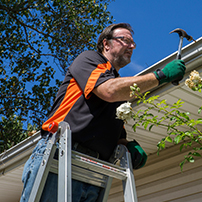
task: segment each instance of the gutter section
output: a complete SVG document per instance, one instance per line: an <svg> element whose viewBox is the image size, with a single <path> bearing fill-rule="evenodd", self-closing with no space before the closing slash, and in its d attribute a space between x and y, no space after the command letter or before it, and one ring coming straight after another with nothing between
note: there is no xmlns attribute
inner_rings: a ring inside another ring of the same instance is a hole
<svg viewBox="0 0 202 202"><path fill-rule="evenodd" d="M32 152L33 149L37 143L41 138L41 136L40 131L30 137L26 139L18 144L7 150L1 154L0 155L0 176L19 166L24 164L27 159Z"/></svg>
<svg viewBox="0 0 202 202"><path fill-rule="evenodd" d="M187 68L185 72L194 70L192 68L193 65L195 68L199 67L192 64L192 63L197 61L200 57L200 61L202 61L201 56L202 58L202 37L201 37L194 42L193 42L182 48L182 61L183 59L185 63ZM175 60L177 55L177 51L163 59L151 66L136 75L143 75L154 71L159 68L160 69L162 69L165 65L173 60ZM200 65L202 64L201 62Z"/></svg>
<svg viewBox="0 0 202 202"><path fill-rule="evenodd" d="M150 90L150 92L147 97L148 98L154 95L163 95L171 91L175 88L178 88L182 86L189 75L191 71L196 70L201 66L202 66L202 37L201 37L198 39L194 42L194 41L186 46L182 48L182 60L184 60L186 67L186 72L184 77L183 80L181 80L179 85L177 86L172 85L174 84L169 83L163 84L155 88ZM151 66L139 73L135 76L142 75L153 72L157 69L161 69L164 68L165 65L172 61L176 59L177 53L177 51L163 59ZM132 107L138 106L136 104L136 99L132 99L131 101L132 103ZM202 70L199 70L199 74L201 71Z"/></svg>

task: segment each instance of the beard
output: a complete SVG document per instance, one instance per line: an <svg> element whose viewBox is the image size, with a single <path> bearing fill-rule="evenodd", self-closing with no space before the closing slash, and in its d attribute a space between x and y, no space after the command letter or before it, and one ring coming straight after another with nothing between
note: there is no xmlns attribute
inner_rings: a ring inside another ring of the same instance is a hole
<svg viewBox="0 0 202 202"><path fill-rule="evenodd" d="M118 66L121 68L125 66L131 62L131 57L125 56L126 55L122 55L117 57L116 57L114 61L117 65Z"/></svg>

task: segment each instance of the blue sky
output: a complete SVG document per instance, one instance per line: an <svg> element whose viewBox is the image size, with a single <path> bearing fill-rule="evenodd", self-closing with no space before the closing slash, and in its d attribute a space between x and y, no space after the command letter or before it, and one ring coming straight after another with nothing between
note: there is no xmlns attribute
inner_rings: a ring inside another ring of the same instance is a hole
<svg viewBox="0 0 202 202"><path fill-rule="evenodd" d="M121 76L132 76L152 65L176 51L178 50L179 37L177 33L169 34L169 33L176 28L180 28L183 29L196 40L202 36L202 0L115 0L109 4L108 10L110 11L114 18L116 23L122 22L126 22L132 25L135 33L134 36L134 40L138 47L134 50L132 58L131 63L122 69L120 71ZM189 43L185 38L183 41L183 47Z"/></svg>

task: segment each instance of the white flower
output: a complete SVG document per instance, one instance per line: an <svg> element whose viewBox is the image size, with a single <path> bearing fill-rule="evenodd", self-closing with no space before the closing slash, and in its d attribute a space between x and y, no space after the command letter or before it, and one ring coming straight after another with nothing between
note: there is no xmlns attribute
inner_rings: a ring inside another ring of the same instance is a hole
<svg viewBox="0 0 202 202"><path fill-rule="evenodd" d="M190 77L191 78L187 79L186 78L185 85L191 89L195 89L199 86L198 85L202 83L202 79L199 74L196 70L195 70L190 73Z"/></svg>
<svg viewBox="0 0 202 202"><path fill-rule="evenodd" d="M117 118L118 118L126 122L129 121L132 117L132 110L131 103L129 102L128 102L121 104L116 110L116 114Z"/></svg>
<svg viewBox="0 0 202 202"><path fill-rule="evenodd" d="M185 85L191 89L195 88L197 86L194 84L195 83L190 80L192 79L186 79L185 84Z"/></svg>
<svg viewBox="0 0 202 202"><path fill-rule="evenodd" d="M201 83L201 78L199 74L195 69L194 71L193 71L190 73L190 77L191 81L195 83L196 85L200 83Z"/></svg>

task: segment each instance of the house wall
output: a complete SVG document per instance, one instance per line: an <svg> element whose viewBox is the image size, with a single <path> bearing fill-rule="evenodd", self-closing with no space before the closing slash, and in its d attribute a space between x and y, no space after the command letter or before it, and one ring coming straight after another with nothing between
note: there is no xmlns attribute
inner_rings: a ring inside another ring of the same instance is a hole
<svg viewBox="0 0 202 202"><path fill-rule="evenodd" d="M148 160L146 164L143 168L134 171L138 201L139 202L161 202L166 201L179 202L181 201L186 202L197 202L202 201L202 158L198 157L196 158L194 163L186 163L183 168L183 173L180 168L179 163L183 160L184 156L188 154L189 150L183 150L181 153L179 150L179 145L177 145L161 151L158 157L156 153L148 156ZM109 197L107 202L123 202L122 184L119 180L114 180L111 188Z"/></svg>

